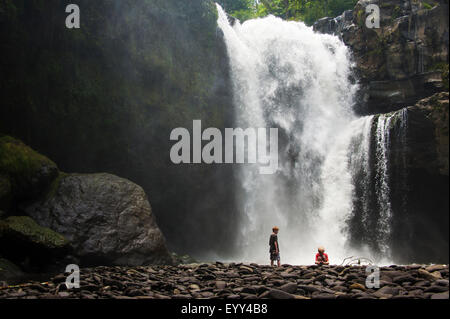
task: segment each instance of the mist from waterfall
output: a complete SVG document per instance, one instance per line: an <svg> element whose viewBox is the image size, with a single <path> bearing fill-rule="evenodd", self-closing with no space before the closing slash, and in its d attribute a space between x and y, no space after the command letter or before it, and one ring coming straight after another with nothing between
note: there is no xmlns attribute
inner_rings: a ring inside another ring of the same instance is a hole
<svg viewBox="0 0 450 319"><path fill-rule="evenodd" d="M312 264L318 246L323 245L329 254L331 263L340 264L345 257L354 256L372 257L368 248L355 248L349 244L347 221L352 212L355 189L353 181L353 170L365 170L365 175L371 175L368 162L372 117L358 118L353 112L354 97L359 87L350 80L352 64L349 50L337 37L316 33L302 22L287 21L271 16L230 25L225 12L218 6L219 15L218 24L224 35L229 57L234 94L235 126L243 128L275 127L279 129L279 169L275 175L259 175L257 165L244 165L239 168L239 182L244 191L240 198L242 217L237 235L240 246L233 259L248 262L268 263L268 241L272 226L280 226L279 238L282 263L295 264Z"/></svg>

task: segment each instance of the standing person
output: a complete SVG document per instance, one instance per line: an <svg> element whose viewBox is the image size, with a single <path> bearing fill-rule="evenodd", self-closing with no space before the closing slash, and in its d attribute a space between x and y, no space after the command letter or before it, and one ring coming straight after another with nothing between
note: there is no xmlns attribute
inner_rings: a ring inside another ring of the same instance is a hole
<svg viewBox="0 0 450 319"><path fill-rule="evenodd" d="M274 264L274 261L277 261L277 266L280 267L280 252L277 234L278 234L279 230L279 228L275 226L272 230L273 232L270 237L269 243L270 249L270 258L272 268Z"/></svg>
<svg viewBox="0 0 450 319"><path fill-rule="evenodd" d="M329 265L329 261L328 256L325 252L325 248L321 246L321 247L318 248L318 254L317 252L316 257L315 264L318 265Z"/></svg>

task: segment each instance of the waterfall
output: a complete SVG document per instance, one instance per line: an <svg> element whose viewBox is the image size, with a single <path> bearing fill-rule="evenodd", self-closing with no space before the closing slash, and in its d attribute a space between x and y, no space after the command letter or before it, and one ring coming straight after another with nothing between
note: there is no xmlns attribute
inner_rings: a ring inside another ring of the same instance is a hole
<svg viewBox="0 0 450 319"><path fill-rule="evenodd" d="M407 136L408 132L408 108L403 108L400 112L400 122L401 120L400 129L400 140L402 147L402 165L401 176L397 179L401 181L402 195L402 208L403 212L406 212L407 199L407 195L409 190L408 185L408 160L406 155L408 152Z"/></svg>
<svg viewBox="0 0 450 319"><path fill-rule="evenodd" d="M355 131L360 133L356 134L351 144L352 149L350 151L350 169L352 172L353 179L352 183L355 185L354 196L354 203L356 199L359 203L356 208L353 206L353 210L360 214L360 224L361 232L368 235L371 231L370 227L371 217L371 202L372 194L371 183L373 176L370 164L371 154L371 141L374 116L367 116L355 121L359 125L355 127ZM367 237L363 239L367 241Z"/></svg>
<svg viewBox="0 0 450 319"><path fill-rule="evenodd" d="M218 5L219 18L218 23L224 35L229 57L234 96L235 126L243 128L276 127L279 131L279 169L275 175L259 175L257 165L243 165L239 167L239 182L244 192L240 197L241 217L240 226L236 234L240 246L233 259L242 261L268 263L268 240L272 227L276 225L280 227L279 239L282 262L294 264L311 264L319 245L325 246L332 263L340 264L345 257L371 253L354 249L348 242L347 221L353 210L353 199L356 190L353 181L356 167L370 175L367 157L370 141L370 130L372 118L358 118L353 111L354 98L358 87L350 81L352 64L348 48L335 36L316 33L302 22L287 21L271 16L247 21L243 24L236 22L231 26L223 9ZM386 143L387 132L383 131L381 143Z"/></svg>
<svg viewBox="0 0 450 319"><path fill-rule="evenodd" d="M393 118L392 113L387 115L379 115L377 123L376 136L376 171L377 195L379 207L378 228L378 232L379 236L378 241L380 245L381 253L385 255L389 254L389 239L391 226L392 210L390 198L389 167L390 132L391 122Z"/></svg>
<svg viewBox="0 0 450 319"><path fill-rule="evenodd" d="M397 218L401 218L403 230L407 227L408 216L406 207L407 203L407 155L408 112L406 108L397 112L365 117L360 119L360 128L355 130L361 133L356 135L351 145L350 156L350 169L352 173L354 186L353 211L349 219L351 239L360 246L370 247L372 257L382 263L392 263L392 253L391 249L393 237L394 210L392 197L397 196ZM391 167L392 163L396 163L395 168Z"/></svg>

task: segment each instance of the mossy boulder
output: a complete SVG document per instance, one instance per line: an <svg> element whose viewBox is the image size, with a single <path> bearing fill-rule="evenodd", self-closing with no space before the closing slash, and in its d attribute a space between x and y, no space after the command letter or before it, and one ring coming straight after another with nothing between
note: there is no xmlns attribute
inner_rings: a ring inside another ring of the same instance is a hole
<svg viewBox="0 0 450 319"><path fill-rule="evenodd" d="M64 256L69 252L69 242L61 235L48 228L42 227L36 223L33 219L27 216L10 216L4 220L0 220L0 254L12 261L20 264L25 262L26 266L35 267L41 267L52 263L53 260Z"/></svg>
<svg viewBox="0 0 450 319"><path fill-rule="evenodd" d="M9 232L25 238L31 242L37 245L41 245L50 248L60 248L65 246L69 243L63 236L47 228L39 226L33 219L27 216L12 216L0 222L0 225L3 225L1 233L4 234Z"/></svg>
<svg viewBox="0 0 450 319"><path fill-rule="evenodd" d="M8 210L14 204L20 201L32 200L36 198L46 191L52 182L59 174L56 164L44 156L35 151L20 141L9 136L0 136L0 209Z"/></svg>

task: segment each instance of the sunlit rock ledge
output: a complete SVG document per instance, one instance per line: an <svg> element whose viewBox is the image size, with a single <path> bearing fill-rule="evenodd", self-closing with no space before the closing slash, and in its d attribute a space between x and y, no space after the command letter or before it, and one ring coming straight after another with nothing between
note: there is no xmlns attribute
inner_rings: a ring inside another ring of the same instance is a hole
<svg viewBox="0 0 450 319"><path fill-rule="evenodd" d="M53 277L47 282L32 282L16 286L8 286L5 282L0 290L0 298L46 299L50 298L113 299L286 299L449 299L449 265L415 265L380 267L379 288L367 288L366 282L367 278L366 266L298 266L284 265L278 268L254 264L231 263L227 264L217 262L213 264L188 264L176 266L105 267L80 269L80 288L68 290L65 283L67 274L61 274Z"/></svg>

